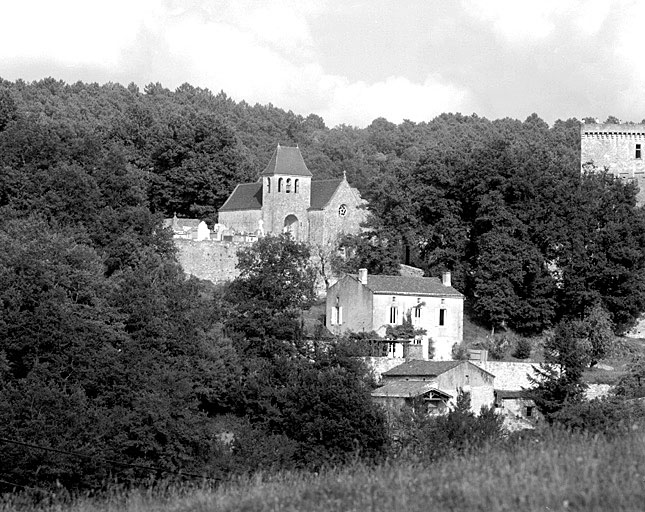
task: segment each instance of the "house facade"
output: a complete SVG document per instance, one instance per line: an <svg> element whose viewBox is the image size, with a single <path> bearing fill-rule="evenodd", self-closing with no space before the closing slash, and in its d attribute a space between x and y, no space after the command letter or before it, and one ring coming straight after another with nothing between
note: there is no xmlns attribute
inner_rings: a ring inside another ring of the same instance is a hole
<svg viewBox="0 0 645 512"><path fill-rule="evenodd" d="M440 361L412 360L397 366L382 374L382 380L383 386L374 390L371 395L375 401L381 404L390 412L395 412L404 406L410 404L412 400L423 400L429 412L445 412L449 406L453 405L460 391L469 393L471 401L471 410L478 413L482 406L492 407L495 399L494 390L494 375L468 361Z"/></svg>
<svg viewBox="0 0 645 512"><path fill-rule="evenodd" d="M341 234L358 234L366 217L365 203L356 188L350 186L346 179L313 180L312 175L305 163L299 148L278 145L270 161L257 182L238 185L220 209L218 223L238 233L275 234L289 232L296 240L324 246L332 242Z"/></svg>
<svg viewBox="0 0 645 512"><path fill-rule="evenodd" d="M452 356L452 348L455 343L461 343L463 336L463 306L464 296L451 286L450 273L445 273L441 279L424 277L368 275L367 269L360 269L358 275L346 275L328 289L326 304L326 326L333 334L341 334L347 332L367 332L374 331L380 336L385 336L388 326L402 325L406 321L410 321L414 328L425 330L425 334L416 337L409 343L420 345L422 358L429 359L430 353L429 348L431 339L434 350L433 360L449 360ZM406 343L393 341L389 346L387 356L395 358L407 356Z"/></svg>

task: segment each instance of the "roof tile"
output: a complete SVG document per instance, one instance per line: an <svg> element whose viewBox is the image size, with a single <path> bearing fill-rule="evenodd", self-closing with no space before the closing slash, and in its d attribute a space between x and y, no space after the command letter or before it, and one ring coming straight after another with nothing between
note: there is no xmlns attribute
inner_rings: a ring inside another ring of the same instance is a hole
<svg viewBox="0 0 645 512"><path fill-rule="evenodd" d="M304 161L299 148L283 146L278 145L269 163L260 176L270 176L278 174L301 176L312 176Z"/></svg>
<svg viewBox="0 0 645 512"><path fill-rule="evenodd" d="M329 179L327 180L311 181L311 194L310 209L322 210L329 202L343 180L341 179Z"/></svg>
<svg viewBox="0 0 645 512"><path fill-rule="evenodd" d="M452 398L449 394L436 389L431 383L415 381L392 381L394 382L389 382L371 392L372 397L390 397L409 398L418 396L426 393L431 392L435 395L445 398Z"/></svg>
<svg viewBox="0 0 645 512"><path fill-rule="evenodd" d="M440 279L432 277L389 276L381 275L367 275L367 286L373 293L382 294L397 294L420 295L449 296L462 297L463 295L451 286L444 286Z"/></svg>
<svg viewBox="0 0 645 512"><path fill-rule="evenodd" d="M437 361L413 360L397 366L382 374L384 377L405 376L437 376L453 368L465 363L465 361Z"/></svg>
<svg viewBox="0 0 645 512"><path fill-rule="evenodd" d="M237 185L233 192L219 210L220 211L253 210L259 210L262 206L262 182L257 182L255 183L247 183Z"/></svg>

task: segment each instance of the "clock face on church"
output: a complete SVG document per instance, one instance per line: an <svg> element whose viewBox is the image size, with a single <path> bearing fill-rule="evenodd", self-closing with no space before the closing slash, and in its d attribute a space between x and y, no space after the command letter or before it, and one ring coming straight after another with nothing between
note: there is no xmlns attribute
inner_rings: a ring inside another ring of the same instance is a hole
<svg viewBox="0 0 645 512"><path fill-rule="evenodd" d="M341 204L339 208L338 213L340 217L343 217L347 215L347 207L345 204Z"/></svg>

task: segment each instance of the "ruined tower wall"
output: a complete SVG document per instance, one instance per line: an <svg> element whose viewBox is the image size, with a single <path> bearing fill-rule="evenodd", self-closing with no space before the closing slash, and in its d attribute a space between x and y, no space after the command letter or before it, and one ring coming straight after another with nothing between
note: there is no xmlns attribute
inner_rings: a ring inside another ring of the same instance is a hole
<svg viewBox="0 0 645 512"><path fill-rule="evenodd" d="M606 167L613 175L622 179L634 180L640 188L637 198L639 204L645 204L645 125L621 124L583 124L581 128L581 164L593 163L596 167L601 169Z"/></svg>

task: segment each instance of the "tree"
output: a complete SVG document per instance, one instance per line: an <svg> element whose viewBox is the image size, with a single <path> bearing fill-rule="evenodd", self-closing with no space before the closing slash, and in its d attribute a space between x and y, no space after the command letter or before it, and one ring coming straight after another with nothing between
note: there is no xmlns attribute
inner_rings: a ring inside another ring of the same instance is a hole
<svg viewBox="0 0 645 512"><path fill-rule="evenodd" d="M331 266L336 274L348 273L357 273L360 268L366 268L371 275L399 275L400 271L399 248L393 246L373 232L369 231L360 235L346 235L341 237L338 243L339 250L336 255L331 257Z"/></svg>
<svg viewBox="0 0 645 512"><path fill-rule="evenodd" d="M247 345L247 349L265 354L270 354L279 347L286 349L293 346L301 337L300 317L302 309L309 306L315 297L314 285L316 276L315 270L311 264L309 249L306 244L295 241L289 234L263 237L250 247L239 251L237 267L241 274L230 284L225 295L226 301L230 309L226 323L228 329L241 335Z"/></svg>
<svg viewBox="0 0 645 512"><path fill-rule="evenodd" d="M534 367L537 374L535 378L530 378L535 387L527 392L527 396L533 399L538 408L548 421L553 421L554 415L567 404L580 402L583 398L586 385L582 380L582 374L590 359L586 327L582 322L575 320L564 320L557 325L553 334L546 339L544 347L544 361L539 368Z"/></svg>

